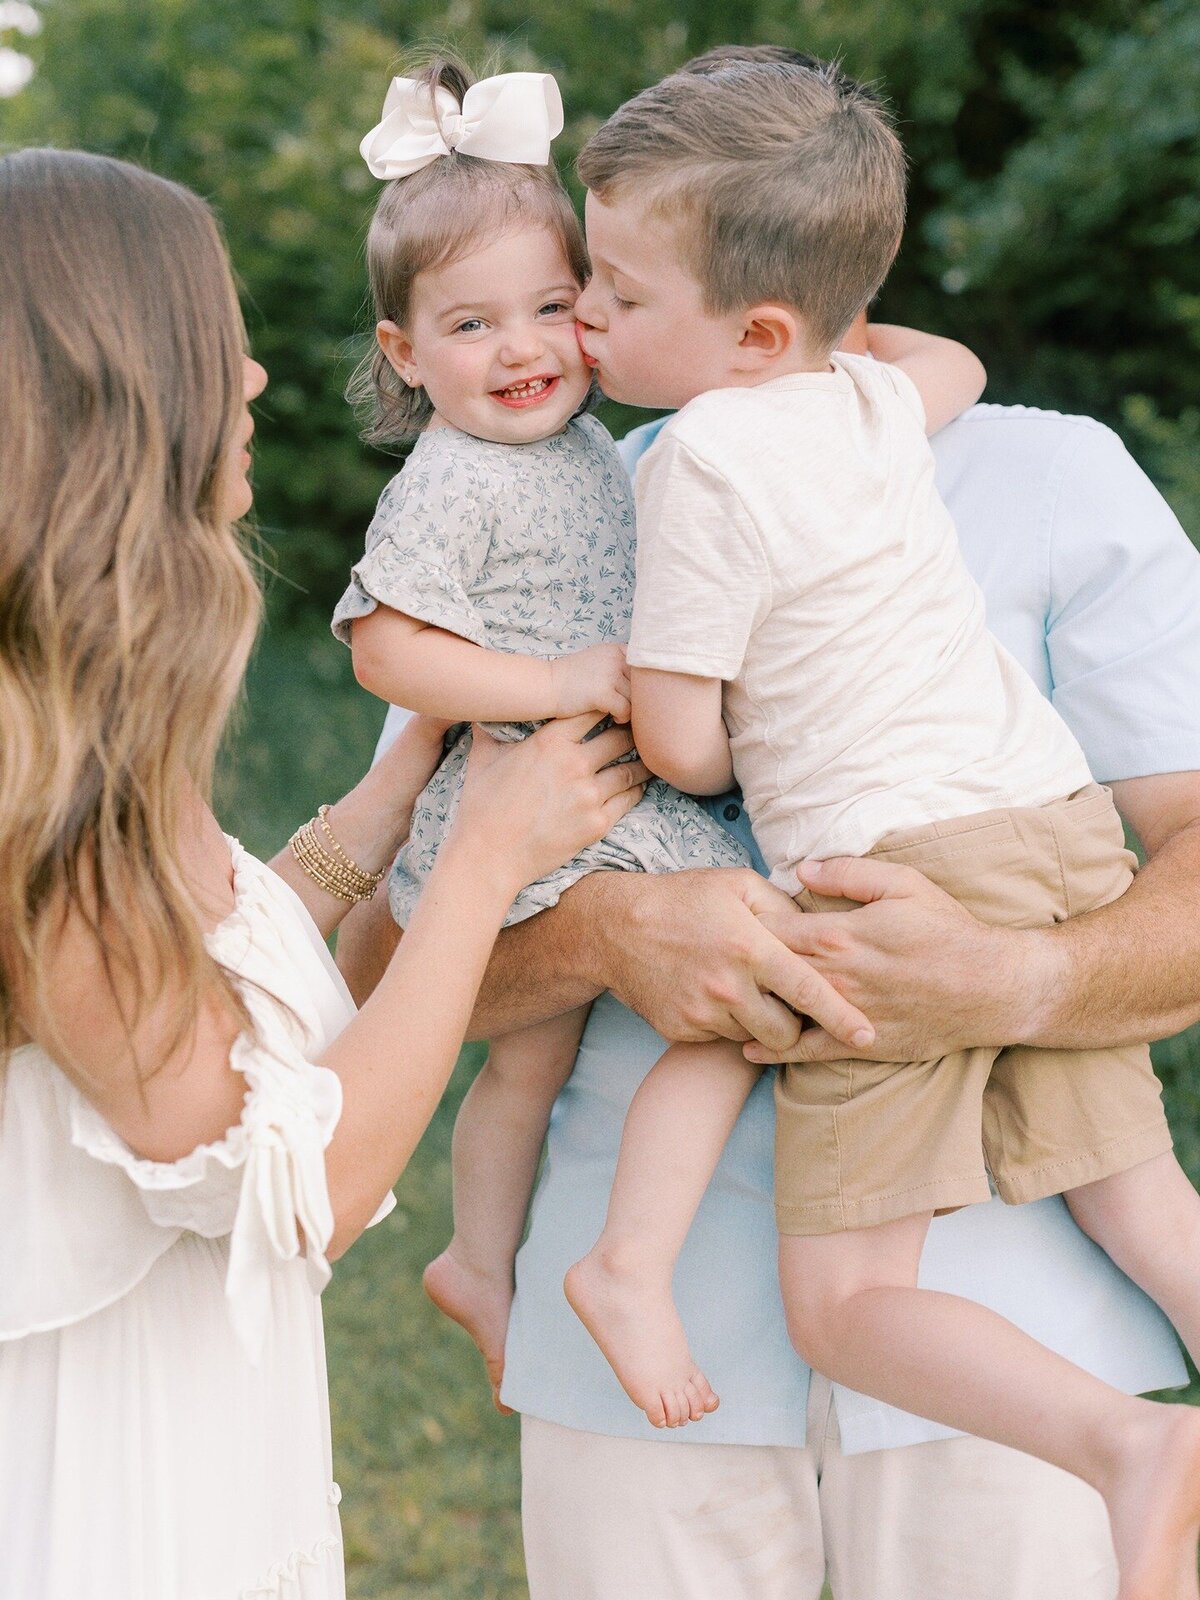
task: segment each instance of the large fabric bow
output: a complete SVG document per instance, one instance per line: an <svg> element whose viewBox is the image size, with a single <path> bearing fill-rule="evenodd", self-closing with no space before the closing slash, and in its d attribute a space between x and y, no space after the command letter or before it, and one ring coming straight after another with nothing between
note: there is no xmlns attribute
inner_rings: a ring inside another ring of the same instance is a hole
<svg viewBox="0 0 1200 1600"><path fill-rule="evenodd" d="M538 165L549 164L551 140L563 129L564 118L560 94L554 78L548 74L515 72L484 79L468 89L460 107L451 92L440 87L431 95L428 85L409 78L394 78L386 98L381 122L365 136L359 148L373 176L386 180L407 176L452 151L486 160Z"/></svg>

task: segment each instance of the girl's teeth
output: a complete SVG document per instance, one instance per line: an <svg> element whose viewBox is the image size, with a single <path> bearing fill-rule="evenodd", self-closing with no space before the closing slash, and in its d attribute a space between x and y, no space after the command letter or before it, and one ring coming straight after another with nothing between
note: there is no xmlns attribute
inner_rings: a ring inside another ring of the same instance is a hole
<svg viewBox="0 0 1200 1600"><path fill-rule="evenodd" d="M512 386L503 391L508 396L517 398L540 392L548 386L549 380L539 380Z"/></svg>

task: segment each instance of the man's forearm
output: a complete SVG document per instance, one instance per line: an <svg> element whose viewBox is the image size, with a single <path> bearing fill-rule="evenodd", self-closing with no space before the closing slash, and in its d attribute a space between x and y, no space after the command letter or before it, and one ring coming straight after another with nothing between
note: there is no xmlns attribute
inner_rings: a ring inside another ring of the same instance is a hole
<svg viewBox="0 0 1200 1600"><path fill-rule="evenodd" d="M1043 1047L1076 1048L1132 1043L1169 1036L1200 1020L1200 821L1175 831L1156 851L1122 899L1034 935L1042 944L1042 976L1025 1042Z"/></svg>
<svg viewBox="0 0 1200 1600"><path fill-rule="evenodd" d="M612 927L622 896L637 892L637 874L593 873L570 888L556 906L501 932L485 974L470 1023L470 1038L486 1039L522 1029L587 1004L608 987L608 929Z"/></svg>

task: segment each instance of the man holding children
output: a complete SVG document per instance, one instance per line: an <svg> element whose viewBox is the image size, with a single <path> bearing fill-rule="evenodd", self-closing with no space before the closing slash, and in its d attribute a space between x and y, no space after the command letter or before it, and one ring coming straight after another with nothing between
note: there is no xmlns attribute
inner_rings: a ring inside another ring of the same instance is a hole
<svg viewBox="0 0 1200 1600"><path fill-rule="evenodd" d="M549 1157L518 1266L501 1397L521 1414L526 1548L532 1600L679 1596L683 1600L815 1600L827 1573L839 1600L1111 1599L1118 1586L1109 1519L1096 1489L1057 1467L831 1384L800 1361L789 1341L776 1268L771 1075L751 1089L682 1248L673 1289L695 1358L721 1396L721 1408L679 1434L656 1433L629 1401L562 1295L563 1275L600 1233L627 1104L668 1040L756 1039L755 1062L933 1061L1018 1043L1061 1064L1173 1031L1200 1016L1193 903L1200 880L1200 724L1193 697L1200 652L1200 564L1164 505L1110 432L1085 419L957 401L939 413L937 382L915 405L930 424L957 417L933 442L939 484L995 634L1065 721L1061 790L1094 794L1067 757L1078 747L1145 845L1150 864L1120 897L1101 894L1037 925L1001 915L993 928L907 867L868 858L805 862L801 882L824 897L865 903L860 911L804 913L746 872L593 873L547 911L501 934L473 1024L477 1035L508 1033L598 998L550 1126ZM1183 1381L1165 1319L1076 1226L1061 1197L1067 1178L1018 1207L943 1183L927 1208L966 1206L931 1223L921 1262L920 1287L968 1301L985 1385L1009 1382L1019 1410L1026 1334L1043 1346L1036 1382L1113 1395L1114 1412L1138 1428L1153 1409L1123 1397ZM1196 1591L1189 1441L1181 1442L1174 1488L1159 1481L1154 1499L1175 1521L1157 1530L1108 1494L1126 1594L1189 1599ZM673 273L697 305L689 326L648 315L634 350L640 371L659 364L654 404L686 404L696 393L695 370L714 360L714 293L700 289L686 254L659 262L646 287L669 299ZM786 248L786 226L733 192L699 244L728 278L748 251ZM607 259L579 305L583 344L621 398L620 352L606 365L608 319L625 315L638 284ZM1132 1170L1170 1160L1161 1127L1139 1098L1136 1124L1090 1122L1086 1183L1126 1169L1092 1159L1128 1138ZM870 186L860 184L843 230L815 227L804 240L806 271L836 288L859 230L870 233ZM726 50L688 65L749 101L759 73L809 72L813 64L788 52ZM837 140L854 126L848 118L801 209L831 217L846 200L837 180ZM364 917L341 957L359 991L387 935ZM709 813L755 851L740 794L710 793ZM770 357L784 319L757 318L743 339L747 370ZM875 1037L837 1038L842 995L871 1020ZM1124 1267L1157 1291L1154 1229ZM720 115L722 96L691 93L684 83L676 116ZM1189 1189L1174 1269L1191 1278ZM821 80L859 109L870 97L827 68ZM923 1349L934 1387L953 1330ZM624 442L631 471L662 424ZM868 351L861 314L839 348ZM1169 1456L1182 1432L1170 1418L1155 1457ZM613 120L637 131L640 97ZM906 1390L881 1371L877 1391L894 1399ZM1081 1088L1077 1110L1086 1119L1098 1097ZM794 1011L825 1024L800 1034ZM987 1343L1001 1325L1019 1342ZM994 1436L1034 1443L1016 1426ZM602 216L618 257L623 236ZM738 138L733 117L714 140ZM888 1367L886 1325L876 1359ZM979 1414L963 1403L945 1421Z"/></svg>

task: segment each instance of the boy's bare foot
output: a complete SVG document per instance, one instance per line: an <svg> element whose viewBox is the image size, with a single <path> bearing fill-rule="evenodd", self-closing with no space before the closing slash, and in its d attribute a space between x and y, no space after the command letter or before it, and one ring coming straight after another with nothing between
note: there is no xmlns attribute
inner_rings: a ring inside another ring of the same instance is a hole
<svg viewBox="0 0 1200 1600"><path fill-rule="evenodd" d="M441 1311L465 1329L483 1355L495 1407L502 1415L512 1415L511 1409L502 1403L499 1396L503 1374L505 1343L514 1290L510 1275L506 1278L491 1277L455 1256L453 1240L445 1251L425 1268L422 1281L426 1294Z"/></svg>
<svg viewBox="0 0 1200 1600"><path fill-rule="evenodd" d="M567 1299L602 1351L630 1398L656 1427L678 1427L716 1410L720 1401L690 1354L686 1337L670 1292L670 1287L636 1272L623 1272L595 1249L568 1271L564 1285Z"/></svg>
<svg viewBox="0 0 1200 1600"><path fill-rule="evenodd" d="M1119 1447L1110 1490L1105 1491L1120 1576L1118 1600L1200 1600L1200 1584L1197 1577L1197 1544L1200 1533L1200 1413L1185 1405L1152 1405L1148 1404L1144 1420L1125 1445Z"/></svg>

